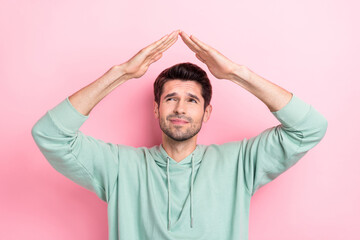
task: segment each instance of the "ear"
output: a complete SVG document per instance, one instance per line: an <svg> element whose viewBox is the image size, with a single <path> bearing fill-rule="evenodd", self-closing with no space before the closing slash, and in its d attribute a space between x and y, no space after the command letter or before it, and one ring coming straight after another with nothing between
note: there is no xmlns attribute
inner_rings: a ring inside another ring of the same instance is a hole
<svg viewBox="0 0 360 240"><path fill-rule="evenodd" d="M212 110L212 106L210 103L205 109L203 120L204 124L205 123L209 120Z"/></svg>
<svg viewBox="0 0 360 240"><path fill-rule="evenodd" d="M157 105L156 101L153 102L154 110L154 115L156 119L159 119L158 104Z"/></svg>

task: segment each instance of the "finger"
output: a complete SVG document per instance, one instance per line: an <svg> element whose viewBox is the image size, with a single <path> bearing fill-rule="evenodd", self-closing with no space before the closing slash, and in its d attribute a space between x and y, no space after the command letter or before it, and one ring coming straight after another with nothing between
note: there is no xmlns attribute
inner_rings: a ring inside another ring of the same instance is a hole
<svg viewBox="0 0 360 240"><path fill-rule="evenodd" d="M192 42L195 42L199 47L205 51L208 51L210 48L211 47L206 44L202 42L193 35L191 35L190 39L194 41Z"/></svg>
<svg viewBox="0 0 360 240"><path fill-rule="evenodd" d="M180 34L181 37L184 42L190 49L196 53L201 51L201 50L189 37L185 32L181 31Z"/></svg>
<svg viewBox="0 0 360 240"><path fill-rule="evenodd" d="M167 41L162 44L156 49L154 49L152 53L148 55L147 59L149 59L149 64L150 64L156 61L161 58L162 54L162 52L166 51L166 50L176 42L178 38L178 34L179 30L178 31L175 31L171 34L169 35L173 35L172 37L167 40ZM174 33L176 32L176 34Z"/></svg>
<svg viewBox="0 0 360 240"><path fill-rule="evenodd" d="M177 33L173 32L174 33L169 35L173 35L172 38L170 38L165 42L161 44L158 48L153 50L152 52L147 54L146 59L145 61L148 63L145 63L149 65L161 58L163 52L166 50L177 41Z"/></svg>
<svg viewBox="0 0 360 240"><path fill-rule="evenodd" d="M196 54L194 55L201 61L206 64L204 59L201 58L200 55Z"/></svg>
<svg viewBox="0 0 360 240"><path fill-rule="evenodd" d="M155 62L159 60L162 56L162 53L158 53L160 54L157 54L150 60L149 65L150 65Z"/></svg>
<svg viewBox="0 0 360 240"><path fill-rule="evenodd" d="M172 40L162 46L158 49L155 51L163 52L165 51L173 45L177 40L178 39L177 36L175 38L171 39Z"/></svg>
<svg viewBox="0 0 360 240"><path fill-rule="evenodd" d="M181 37L185 44L194 52L195 52L195 53L200 51L200 50L196 45L189 37L185 32L181 31L180 34Z"/></svg>
<svg viewBox="0 0 360 240"><path fill-rule="evenodd" d="M169 40L168 39L170 35L171 34L168 34L164 36L160 39L149 45L142 50L153 51L151 50L155 49L163 43L167 41L165 40Z"/></svg>
<svg viewBox="0 0 360 240"><path fill-rule="evenodd" d="M165 41L161 43L151 50L151 54L154 54L152 53L160 51L165 48L170 44L177 40L179 30L172 32L169 36Z"/></svg>

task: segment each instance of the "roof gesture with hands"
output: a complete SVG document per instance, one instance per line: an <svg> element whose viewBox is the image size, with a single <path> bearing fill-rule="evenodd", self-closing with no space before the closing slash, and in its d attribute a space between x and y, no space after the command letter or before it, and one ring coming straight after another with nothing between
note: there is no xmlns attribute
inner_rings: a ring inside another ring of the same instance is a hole
<svg viewBox="0 0 360 240"><path fill-rule="evenodd" d="M186 45L194 52L196 57L202 62L206 64L210 72L218 79L233 79L235 70L240 68L238 65L226 57L217 50L201 41L192 35L190 37L184 32L180 30L176 30L171 33L164 36L155 42L142 49L139 52L126 62L120 65L124 71L126 79L139 78L144 75L150 65L162 57L162 53L172 46L177 40L179 34Z"/></svg>

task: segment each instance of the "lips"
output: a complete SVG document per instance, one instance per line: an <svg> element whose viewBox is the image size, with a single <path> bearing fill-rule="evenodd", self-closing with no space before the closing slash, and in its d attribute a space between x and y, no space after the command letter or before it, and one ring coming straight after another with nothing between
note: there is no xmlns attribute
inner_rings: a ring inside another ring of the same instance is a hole
<svg viewBox="0 0 360 240"><path fill-rule="evenodd" d="M171 122L175 124L185 124L189 122L187 121L182 119L174 118L169 120L171 121Z"/></svg>

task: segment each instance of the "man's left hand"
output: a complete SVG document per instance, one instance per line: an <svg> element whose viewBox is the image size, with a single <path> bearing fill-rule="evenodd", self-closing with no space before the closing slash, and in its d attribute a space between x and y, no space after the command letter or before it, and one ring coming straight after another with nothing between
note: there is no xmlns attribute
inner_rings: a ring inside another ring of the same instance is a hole
<svg viewBox="0 0 360 240"><path fill-rule="evenodd" d="M190 37L184 32L180 30L180 35L185 44L194 52L196 57L202 62L206 64L209 70L216 78L221 79L225 79L232 80L234 77L235 71L239 71L240 66L229 59L212 47L204 43L192 35Z"/></svg>

